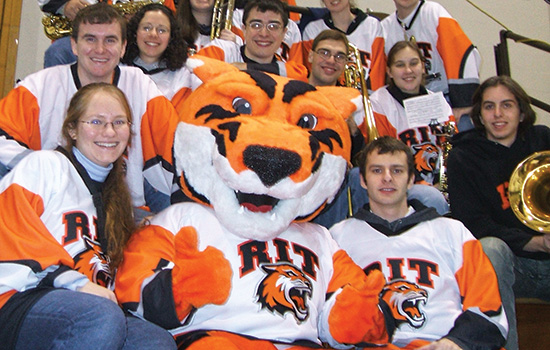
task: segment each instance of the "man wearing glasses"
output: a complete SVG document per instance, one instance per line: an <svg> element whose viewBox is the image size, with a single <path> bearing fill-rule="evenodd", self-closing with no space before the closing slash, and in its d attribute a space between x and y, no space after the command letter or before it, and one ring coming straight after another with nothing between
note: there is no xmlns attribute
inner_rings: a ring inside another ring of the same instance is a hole
<svg viewBox="0 0 550 350"><path fill-rule="evenodd" d="M245 44L241 46L235 43L216 39L199 51L199 54L231 63L240 69L259 70L307 82L307 71L305 66L292 61L283 62L276 53L284 39L289 19L288 12L280 0L255 0L247 2L243 15L243 31Z"/></svg>
<svg viewBox="0 0 550 350"><path fill-rule="evenodd" d="M309 78L309 83L314 86L336 86L339 79L343 74L348 58L348 41L346 35L336 30L329 29L323 31L314 39L312 49L308 55L308 60L311 65L311 70Z"/></svg>

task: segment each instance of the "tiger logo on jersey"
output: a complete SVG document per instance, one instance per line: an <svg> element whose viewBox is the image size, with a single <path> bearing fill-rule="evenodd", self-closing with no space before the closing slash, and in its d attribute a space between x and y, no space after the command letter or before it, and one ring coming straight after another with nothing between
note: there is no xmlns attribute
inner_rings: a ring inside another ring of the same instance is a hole
<svg viewBox="0 0 550 350"><path fill-rule="evenodd" d="M419 182L431 185L435 184L435 174L439 168L439 148L435 145L431 143L425 143L418 145L413 145L412 149L414 153L414 157L416 168L416 182Z"/></svg>
<svg viewBox="0 0 550 350"><path fill-rule="evenodd" d="M339 87L313 87L307 83L257 71L241 71L226 63L197 56L190 57L187 64L203 82L183 104L174 143L174 157L181 188L187 196L212 207L225 228L243 238L265 241L272 239L288 227L293 220L307 221L321 211L324 205L334 197L342 182L350 155L351 142L348 128L344 118L360 111L361 96L355 89Z"/></svg>
<svg viewBox="0 0 550 350"><path fill-rule="evenodd" d="M75 264L75 270L85 275L93 282L104 287L109 288L112 284L112 277L109 265L109 257L102 252L101 246L87 237L83 237L86 248L87 249L75 256L74 260Z"/></svg>
<svg viewBox="0 0 550 350"><path fill-rule="evenodd" d="M397 324L407 323L413 327L418 328L422 327L426 320L425 314L423 313L422 308L426 303L428 299L428 294L426 290L421 288L416 284L405 280L395 280L387 284L386 284L381 293L382 298L390 308Z"/></svg>
<svg viewBox="0 0 550 350"><path fill-rule="evenodd" d="M288 312L292 313L298 322L302 322L308 318L309 314L309 309L307 303L308 299L312 294L312 284L302 271L293 265L285 263L283 264L265 264L261 266L262 270L266 273L266 277L259 284L256 294L257 300L261 305L261 307L267 309L273 313L277 313L283 316Z"/></svg>

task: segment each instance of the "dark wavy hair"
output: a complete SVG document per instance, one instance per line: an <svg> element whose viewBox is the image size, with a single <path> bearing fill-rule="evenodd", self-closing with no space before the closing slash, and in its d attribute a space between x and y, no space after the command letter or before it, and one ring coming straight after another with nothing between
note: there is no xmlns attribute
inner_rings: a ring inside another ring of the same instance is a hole
<svg viewBox="0 0 550 350"><path fill-rule="evenodd" d="M171 10L165 6L158 3L152 3L141 8L130 20L128 24L127 39L127 46L125 54L121 61L128 65L133 65L133 61L138 57L140 52L137 43L137 32L141 21L147 12L152 11L159 11L166 15L170 23L170 39L167 47L159 60L163 61L168 69L173 70L179 69L185 64L187 57L187 44L183 37L180 25Z"/></svg>
<svg viewBox="0 0 550 350"><path fill-rule="evenodd" d="M113 272L123 259L123 251L127 242L136 228L133 216L133 208L130 193L125 178L125 166L122 154L113 164L113 168L104 182L102 194L106 214L105 227L105 233L107 241L107 255L110 259L110 266ZM91 83L79 89L71 99L62 128L62 134L66 145L65 148L71 153L76 141L70 136L70 131L76 129L78 121L86 112L94 95L100 92L108 93L118 100L126 114L128 121L133 122L132 113L124 93L114 85L105 83ZM128 148L131 144L132 135L131 133L128 142Z"/></svg>
<svg viewBox="0 0 550 350"><path fill-rule="evenodd" d="M518 130L518 135L521 135L528 128L535 124L536 120L536 114L531 105L530 98L523 88L514 80L508 76L493 76L484 81L477 89L473 96L473 105L471 115L472 120L476 128L484 133L486 132L484 125L481 122L481 112L484 92L489 88L493 87L502 86L506 88L515 98L518 104L520 112L523 116L523 120L519 123Z"/></svg>

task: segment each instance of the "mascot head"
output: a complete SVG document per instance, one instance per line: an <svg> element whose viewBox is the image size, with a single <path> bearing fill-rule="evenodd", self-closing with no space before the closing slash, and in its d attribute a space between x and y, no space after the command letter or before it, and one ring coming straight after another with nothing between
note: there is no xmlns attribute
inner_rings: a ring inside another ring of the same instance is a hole
<svg viewBox="0 0 550 350"><path fill-rule="evenodd" d="M327 201L332 200L343 180L349 158L351 143L345 118L355 112L360 98L357 90L340 87L316 88L306 83L257 71L240 71L228 64L194 55L186 64L203 83L187 99L181 110L180 121L175 135L174 154L176 167L182 189L187 196L212 207L221 223L233 233L242 237L259 240L273 239L294 220L308 220L319 212Z"/></svg>

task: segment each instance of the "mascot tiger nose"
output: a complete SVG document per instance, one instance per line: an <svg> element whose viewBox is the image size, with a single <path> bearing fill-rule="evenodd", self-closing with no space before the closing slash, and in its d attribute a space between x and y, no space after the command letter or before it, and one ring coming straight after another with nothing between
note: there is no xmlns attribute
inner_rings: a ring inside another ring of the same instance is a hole
<svg viewBox="0 0 550 350"><path fill-rule="evenodd" d="M253 146L248 146L243 153L243 161L245 165L256 173L264 185L268 187L272 186L279 181L299 170L301 166L301 156L295 152L281 149L255 145Z"/></svg>

